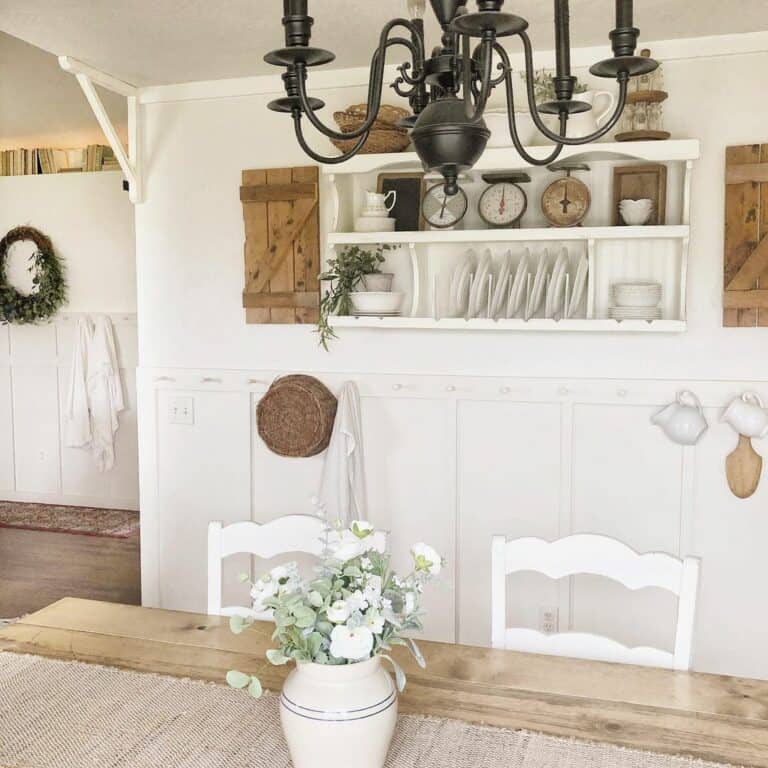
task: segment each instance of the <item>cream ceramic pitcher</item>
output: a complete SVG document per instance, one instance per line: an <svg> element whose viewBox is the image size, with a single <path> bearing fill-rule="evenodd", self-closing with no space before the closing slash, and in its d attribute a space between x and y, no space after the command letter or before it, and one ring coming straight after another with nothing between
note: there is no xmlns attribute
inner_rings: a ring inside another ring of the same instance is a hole
<svg viewBox="0 0 768 768"><path fill-rule="evenodd" d="M573 100L586 102L592 106L591 110L571 115L568 120L566 135L571 138L577 138L589 135L598 130L612 113L615 107L615 95L608 91L596 91L590 90L585 92L572 95ZM605 108L596 114L596 102L600 99L604 99Z"/></svg>

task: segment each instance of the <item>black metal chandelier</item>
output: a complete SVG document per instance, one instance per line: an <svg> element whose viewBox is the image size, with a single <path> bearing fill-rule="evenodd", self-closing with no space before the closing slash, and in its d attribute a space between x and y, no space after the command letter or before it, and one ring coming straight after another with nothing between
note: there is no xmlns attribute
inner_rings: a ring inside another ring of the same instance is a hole
<svg viewBox="0 0 768 768"><path fill-rule="evenodd" d="M556 99L540 105L535 104L533 53L525 19L503 11L504 0L477 0L477 12L468 11L467 0L429 0L443 32L440 45L426 58L423 18L427 0L407 0L411 19L396 18L384 25L371 61L366 120L359 128L346 134L325 126L316 114L325 104L307 93L308 67L329 63L335 58L332 52L309 45L313 20L308 14L308 0L284 0L285 47L267 53L264 61L286 69L282 77L287 95L268 104L271 110L291 114L298 143L309 157L323 164L341 163L354 156L364 146L381 106L386 52L396 44L407 49L411 59L398 67L399 75L392 86L398 95L407 99L414 114L399 123L408 130L417 154L426 170L443 174L447 195L457 192L459 174L473 166L484 152L490 133L482 117L491 92L501 84L505 87L509 129L514 146L523 159L533 165L548 165L556 159L565 145L579 145L595 141L613 128L625 108L629 77L653 71L659 65L652 59L634 56L639 30L633 26L633 0L616 0L616 27L609 33L614 56L590 67L594 76L617 79L620 94L612 117L595 133L577 139L565 136L569 115L592 109L586 102L572 99L576 80L570 70L569 0L554 0L555 18L556 70L553 79ZM523 45L528 109L539 132L557 145L546 158L537 159L527 154L517 134L511 60L498 39L518 35ZM352 149L338 156L324 157L307 146L302 123L303 116L326 137L339 140L356 140ZM547 129L541 114L559 116L559 134ZM392 35L397 29L406 31L407 36Z"/></svg>

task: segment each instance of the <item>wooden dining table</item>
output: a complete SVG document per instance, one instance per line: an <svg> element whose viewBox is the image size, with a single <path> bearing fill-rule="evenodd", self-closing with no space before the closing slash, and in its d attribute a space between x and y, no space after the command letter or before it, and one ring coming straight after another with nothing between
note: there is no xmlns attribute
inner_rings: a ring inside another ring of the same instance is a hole
<svg viewBox="0 0 768 768"><path fill-rule="evenodd" d="M394 654L407 673L409 683L400 698L400 711L464 720L470 722L609 743L656 752L688 755L712 761L768 768L768 681L579 660L436 642L419 643L428 666L420 669L401 647ZM227 618L69 598L65 598L0 631L0 651L87 662L132 670L221 682L230 668L258 675L267 689L279 690L289 669L270 665L265 659L274 625L259 623L240 635L231 634Z"/></svg>

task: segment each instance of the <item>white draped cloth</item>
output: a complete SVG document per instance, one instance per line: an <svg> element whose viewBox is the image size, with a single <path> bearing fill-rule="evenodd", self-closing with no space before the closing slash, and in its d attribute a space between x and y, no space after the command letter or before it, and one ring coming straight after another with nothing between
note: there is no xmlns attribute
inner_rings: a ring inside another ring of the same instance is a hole
<svg viewBox="0 0 768 768"><path fill-rule="evenodd" d="M92 324L85 316L78 321L75 334L67 409L66 445L70 447L89 448L100 472L111 470L115 462L115 436L119 426L119 413L125 409L122 382L111 320L106 316L97 316Z"/></svg>
<svg viewBox="0 0 768 768"><path fill-rule="evenodd" d="M354 519L367 520L367 498L364 462L361 409L359 392L354 382L346 382L341 389L333 430L326 453L319 498L330 520L338 518L347 524Z"/></svg>

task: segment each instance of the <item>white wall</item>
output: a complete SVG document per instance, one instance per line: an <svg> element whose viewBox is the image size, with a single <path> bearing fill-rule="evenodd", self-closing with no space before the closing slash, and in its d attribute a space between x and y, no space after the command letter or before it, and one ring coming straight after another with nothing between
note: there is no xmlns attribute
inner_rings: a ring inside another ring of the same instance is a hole
<svg viewBox="0 0 768 768"><path fill-rule="evenodd" d="M0 234L24 223L47 233L67 269L69 300L52 324L36 326L0 326L0 450L0 498L83 505L138 508L138 472L135 379L137 347L134 214L118 172L0 178ZM108 313L114 320L129 409L122 415L117 448L117 467L102 476L86 452L62 446L62 405L67 392L72 332L78 313ZM24 261L14 255L10 271L17 276Z"/></svg>
<svg viewBox="0 0 768 768"><path fill-rule="evenodd" d="M153 89L146 111L147 202L137 209L141 374L140 379L145 601L167 607L203 608L204 525L208 519L260 519L302 510L318 478L319 460L280 460L268 454L252 431L252 408L264 381L281 371L317 372L334 385L352 371L363 389L373 518L394 528L399 557L404 543L419 538L437 541L451 559L446 589L432 598L431 635L472 642L488 642L487 560L491 534L557 536L573 531L605 532L638 547L702 556L704 566L695 652L696 669L768 677L764 648L768 618L757 609L768 572L763 546L768 530L765 507L766 482L750 501L738 501L727 492L722 464L734 441L726 428L715 425L696 451L681 452L647 423L650 412L686 385L705 396L713 424L721 407L749 381L768 396L768 371L763 330L721 328L724 150L727 145L764 141L768 108L755 97L768 52L671 61L666 65L667 123L675 136L701 138L703 155L694 172L687 334L682 335L508 334L353 331L344 333L329 355L320 350L311 329L294 326L246 326L241 305L243 224L238 192L241 169L306 164L293 139L287 120L264 109L272 94L205 99L216 89L184 88L187 100L176 100L179 90ZM638 594L623 602L603 586L579 578L572 586L524 582L514 608L518 620L535 625L541 605L559 605L562 625L582 629L589 623L630 643L667 640L671 606L654 595ZM167 424L167 389L193 393L198 425L181 429ZM323 91L328 121L334 108L363 99L360 87ZM684 49L706 51L693 40Z"/></svg>

